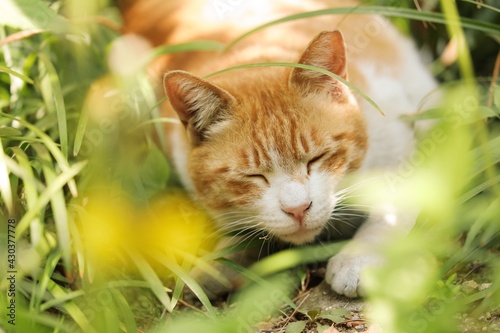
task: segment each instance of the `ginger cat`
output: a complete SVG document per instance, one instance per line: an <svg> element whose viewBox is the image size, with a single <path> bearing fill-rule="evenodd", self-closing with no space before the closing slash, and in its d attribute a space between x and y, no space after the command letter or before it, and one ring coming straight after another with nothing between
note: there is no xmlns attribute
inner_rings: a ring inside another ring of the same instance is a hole
<svg viewBox="0 0 500 333"><path fill-rule="evenodd" d="M346 174L362 170L393 168L405 158L414 146L414 133L409 125L399 120L400 114L415 112L421 99L437 86L419 58L415 47L384 18L374 15L326 15L275 25L252 35L227 52L191 52L170 55L161 61L160 78L164 76L164 87L170 101L163 105L164 116L178 116L182 124L166 124L166 128L171 146L169 152L185 186L216 220L223 230L239 227L263 230L275 239L294 244L312 243L332 221L332 214L342 192L341 181ZM287 15L327 8L359 6L359 2L346 0L246 1L185 1L142 0L122 2L126 31L141 34L155 45L183 43L195 40L214 40L227 43L253 27ZM326 280L335 292L351 297L360 295L360 278L363 267L382 261L375 251L376 245L387 241L389 229L399 229L399 234L406 234L411 228L415 220L402 212L378 210L371 213L348 246L330 260L327 267ZM315 71L288 67L260 67L236 70L202 79L208 74L231 66L264 62L292 62L320 67L350 81L374 100L385 113L385 117L341 82Z"/></svg>

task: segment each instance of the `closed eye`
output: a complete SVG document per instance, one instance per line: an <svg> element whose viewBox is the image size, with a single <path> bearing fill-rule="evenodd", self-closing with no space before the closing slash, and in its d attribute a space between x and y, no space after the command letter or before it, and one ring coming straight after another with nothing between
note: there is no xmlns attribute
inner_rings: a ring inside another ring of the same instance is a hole
<svg viewBox="0 0 500 333"><path fill-rule="evenodd" d="M246 175L247 178L259 181L264 181L268 186L269 184L269 182L267 178L262 174L250 174Z"/></svg>
<svg viewBox="0 0 500 333"><path fill-rule="evenodd" d="M319 155L318 155L310 160L309 161L307 164L307 171L309 175L311 171L312 166L321 160L327 153L326 152Z"/></svg>

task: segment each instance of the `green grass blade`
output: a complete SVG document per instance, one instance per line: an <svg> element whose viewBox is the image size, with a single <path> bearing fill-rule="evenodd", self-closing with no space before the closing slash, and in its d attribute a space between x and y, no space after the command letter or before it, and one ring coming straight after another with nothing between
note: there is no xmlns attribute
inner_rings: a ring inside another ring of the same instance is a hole
<svg viewBox="0 0 500 333"><path fill-rule="evenodd" d="M22 179L24 187L24 194L26 201L26 205L28 210L32 209L36 204L38 196L37 184L40 182L35 178L32 168L27 156L23 150L18 147L13 147L12 150L16 159L18 160L20 166L24 171L24 176ZM30 235L31 243L35 248L43 237L44 226L41 222L40 217L34 217L30 225Z"/></svg>
<svg viewBox="0 0 500 333"><path fill-rule="evenodd" d="M50 201L53 196L72 180L76 175L80 173L87 164L87 161L83 161L77 163L70 167L55 178L53 182L49 183L47 187L43 193L39 196L35 205L33 208L29 209L19 222L16 231L16 238L18 241L29 226L32 221L39 213Z"/></svg>
<svg viewBox="0 0 500 333"><path fill-rule="evenodd" d="M460 17L455 1L441 0L440 3L446 19L446 26L451 39L456 40L458 51L458 64L462 75L465 80L475 80L474 73L470 51L463 31L464 25L460 23L464 18ZM471 93L473 88L471 87Z"/></svg>
<svg viewBox="0 0 500 333"><path fill-rule="evenodd" d="M124 324L127 332L138 332L136 321L134 320L135 316L129 304L123 295L119 291L115 290L109 290L112 294L119 311L123 315L121 316L124 320Z"/></svg>
<svg viewBox="0 0 500 333"><path fill-rule="evenodd" d="M64 172L68 171L71 168L67 160L61 152L58 147L56 143L46 134L42 131L36 126L28 122L21 118L17 117L1 112L0 111L0 116L19 122L22 126L26 127L42 140L44 144L53 156L56 161L57 161L58 165L62 170ZM70 179L68 182L69 189L75 198L78 194L76 184L74 180Z"/></svg>
<svg viewBox="0 0 500 333"><path fill-rule="evenodd" d="M263 278L258 274L254 270L248 269L232 261L225 258L221 258L216 261L221 263L227 267L239 273L250 281L256 283L265 288L273 289L273 284ZM292 308L296 307L295 303L289 298L287 297L284 299L288 306Z"/></svg>
<svg viewBox="0 0 500 333"><path fill-rule="evenodd" d="M20 73L13 70L6 66L2 65L0 65L0 72L4 72L11 75L15 76L28 83L32 84L34 83L32 79Z"/></svg>
<svg viewBox="0 0 500 333"><path fill-rule="evenodd" d="M200 41L194 41L190 42L171 45L165 45L154 48L149 56L149 61L153 60L159 56L166 54L178 53L196 51L220 51L224 49L225 45L221 43L213 41Z"/></svg>
<svg viewBox="0 0 500 333"><path fill-rule="evenodd" d="M4 164L5 164L6 168L10 174L22 179L26 177L25 170L18 165L12 158L10 158L6 155L4 155L8 157L0 161ZM11 188L11 192L15 192L13 188L12 187L11 179L9 177L9 185Z"/></svg>
<svg viewBox="0 0 500 333"><path fill-rule="evenodd" d="M295 267L299 265L313 262L317 262L328 259L339 252L346 242L342 241L343 242L337 242L325 245L317 245L291 249L279 252L261 260L252 265L251 270L261 276L272 274Z"/></svg>
<svg viewBox="0 0 500 333"><path fill-rule="evenodd" d="M179 119L175 118L163 117L158 117L160 118L155 118L148 120L142 122L135 126L132 130L135 130L148 125L153 124L160 124L164 123L177 124L182 124Z"/></svg>
<svg viewBox="0 0 500 333"><path fill-rule="evenodd" d="M500 136L489 141L485 148L482 146L474 149L471 153L473 157L474 164L470 172L470 180L496 164L500 163Z"/></svg>
<svg viewBox="0 0 500 333"><path fill-rule="evenodd" d="M269 283L265 280L258 274L254 271L246 268L228 259L224 258L220 258L216 261L231 269L239 273L243 276L249 280L261 285L265 286Z"/></svg>
<svg viewBox="0 0 500 333"><path fill-rule="evenodd" d="M217 75L226 72L239 69L251 68L258 67L291 67L312 70L326 75L341 82L358 94L376 109L380 113L384 115L383 111L380 108L374 101L358 88L354 85L343 78L327 70L314 66L307 65L303 64L283 62L267 62L265 63L257 63L240 65L224 69L210 74L205 77L209 77Z"/></svg>
<svg viewBox="0 0 500 333"><path fill-rule="evenodd" d="M182 295L184 290L185 284L183 280L178 278L177 280L176 278L174 289L172 293L172 303L173 307L177 306L179 299L181 299Z"/></svg>
<svg viewBox="0 0 500 333"><path fill-rule="evenodd" d="M497 175L478 185L461 196L458 201L459 203L463 203L467 201L489 188L495 186L500 183L500 175Z"/></svg>
<svg viewBox="0 0 500 333"><path fill-rule="evenodd" d="M486 290L480 291L466 297L465 298L465 299L461 301L464 302L466 304L477 302L477 301L488 297L491 296L491 291L487 289Z"/></svg>
<svg viewBox="0 0 500 333"><path fill-rule="evenodd" d="M271 288L274 286L270 282L264 279L261 275L257 274L254 270L246 268L232 261L225 258L221 258L216 261L221 263L227 267L239 273L250 281L251 281L264 287ZM294 308L295 306L294 302L288 298L287 300L288 305Z"/></svg>
<svg viewBox="0 0 500 333"><path fill-rule="evenodd" d="M44 143L44 141L40 139L31 138L20 136L19 137L15 136L12 136L7 139L14 141L20 141L20 145L22 145L24 143Z"/></svg>
<svg viewBox="0 0 500 333"><path fill-rule="evenodd" d="M89 107L86 105L84 105L82 112L81 112L76 131L75 136L73 150L73 156L77 156L81 148L86 130L88 122L89 116Z"/></svg>
<svg viewBox="0 0 500 333"><path fill-rule="evenodd" d="M498 207L500 207L500 198L498 198L490 204L478 217L469 230L467 234L466 240L463 248L472 248L474 240L477 238L480 233L486 229L491 220L491 217L495 216L498 211Z"/></svg>
<svg viewBox="0 0 500 333"><path fill-rule="evenodd" d="M118 280L116 281L112 281L102 284L101 286L93 287L93 291L105 290L121 288L145 288L150 289L150 284L144 281L124 280ZM68 292L65 296L54 299L49 300L42 304L41 303L40 309L42 312L54 307L58 306L63 303L81 297L85 295L85 291L80 289L72 292Z"/></svg>
<svg viewBox="0 0 500 333"><path fill-rule="evenodd" d="M0 137L0 193L3 200L10 215L13 211L13 199L11 186L9 176L9 171L7 167L7 162L5 161L11 157L5 155L2 142Z"/></svg>
<svg viewBox="0 0 500 333"><path fill-rule="evenodd" d="M79 297L81 297L85 295L85 291L81 290L77 290L75 291L69 292L66 294L64 296L52 299L40 305L40 312L43 312L48 310L51 308L59 306L64 303L70 301L71 301Z"/></svg>
<svg viewBox="0 0 500 333"><path fill-rule="evenodd" d="M224 276L215 268L207 261L190 253L182 251L175 251L175 253L182 257L183 260L188 263L192 267L196 267L201 270L205 273L217 280L221 283L229 286L230 284L229 280Z"/></svg>
<svg viewBox="0 0 500 333"><path fill-rule="evenodd" d="M319 16L337 14L373 14L394 17L443 24L448 23L446 18L442 13L425 12L414 9L383 6L361 6L357 7L346 7L325 9L303 13L287 16L283 18L266 23L247 32L237 38L227 45L226 49L229 49L244 39L257 32L272 26L283 23L296 20ZM466 18L462 18L462 27L480 31L494 35L500 35L500 25L494 24L488 22L475 20Z"/></svg>
<svg viewBox="0 0 500 333"><path fill-rule="evenodd" d="M206 294L198 283L186 272L177 264L172 260L171 260L164 255L156 251L152 256L160 263L168 269L173 273L179 278L183 280L184 282L197 297L207 310L210 316L214 318L216 317L216 313L211 303Z"/></svg>
<svg viewBox="0 0 500 333"><path fill-rule="evenodd" d="M61 190L54 192L51 197L50 202L58 240L58 245L62 252L63 263L67 272L71 271L71 240L68 223L68 217L64 195L62 188ZM43 161L42 166L43 173L46 181L49 185L56 180L56 176L50 155L44 146L36 143L33 147L37 153L39 159Z"/></svg>
<svg viewBox="0 0 500 333"><path fill-rule="evenodd" d="M120 327L120 323L117 312L115 308L114 300L112 297L110 301L108 306L102 307L100 312L97 316L97 321L94 321L94 325L99 332L110 332L121 333ZM107 291L104 293L109 294Z"/></svg>
<svg viewBox="0 0 500 333"><path fill-rule="evenodd" d="M127 251L130 257L141 274L145 281L147 281L152 291L160 302L164 305L168 312L172 312L173 310L172 302L170 298L167 293L166 289L160 279L156 273L146 260L140 255L132 252L131 251Z"/></svg>
<svg viewBox="0 0 500 333"><path fill-rule="evenodd" d="M250 239L252 240L247 240L231 245L215 251L209 251L203 255L201 259L207 262L215 260L220 258L229 256L236 253L247 250L262 246L262 240L256 239Z"/></svg>
<svg viewBox="0 0 500 333"><path fill-rule="evenodd" d="M500 8L492 6L491 6L487 4L482 1L472 0L462 0L460 1L465 2L473 4L479 7L486 8L490 10L494 11L498 13L500 13Z"/></svg>
<svg viewBox="0 0 500 333"><path fill-rule="evenodd" d="M93 327L86 317L83 311L73 302L67 302L60 305L63 310L79 325L83 332L98 333ZM55 299L66 297L69 292L64 289L53 281L49 279L48 289Z"/></svg>
<svg viewBox="0 0 500 333"><path fill-rule="evenodd" d="M155 133L158 137L158 140L160 144L160 147L163 152L168 151L168 139L166 133L162 124L163 121L161 115L161 111L157 108L155 108L152 112L151 114L152 118L151 120L153 125L155 129ZM136 126L140 127L147 124L142 123ZM153 121L156 119L160 119L160 121Z"/></svg>
<svg viewBox="0 0 500 333"><path fill-rule="evenodd" d="M79 227L74 221L78 220L76 216L77 213L74 210L74 205L68 203L67 208L70 222L69 225L70 231L70 235L72 242L72 247L73 255L75 259L75 265L78 272L79 276L84 277L86 276L86 269L89 265L87 263L87 258L86 253L87 253L84 242L82 238L83 236Z"/></svg>
<svg viewBox="0 0 500 333"><path fill-rule="evenodd" d="M463 78L463 83L468 92L473 97L477 88L477 81L474 74L474 67L470 50L463 30L465 26L465 18L462 18L459 13L455 1L451 0L441 0L440 3L446 19L446 27L451 39L455 40L457 44L458 54L458 59L457 59L460 71ZM488 134L484 122L478 120L475 124L475 128L478 133L478 137L480 144L483 149L486 149L488 142ZM500 190L495 179L496 169L489 163L487 163L488 166L485 171L486 175L489 179L486 183L493 187L497 194L500 195ZM471 114L479 113L479 108L475 108L470 111ZM489 159L489 156L483 151L484 157ZM497 34L500 33L500 29L498 29Z"/></svg>
<svg viewBox="0 0 500 333"><path fill-rule="evenodd" d="M44 264L43 272L41 273L37 283L33 283L34 288L32 297L30 301L30 309L36 312L40 312L40 308L44 297L46 292L52 275L61 257L61 251L58 249L53 249L49 254Z"/></svg>
<svg viewBox="0 0 500 333"><path fill-rule="evenodd" d="M60 141L62 154L67 160L68 154L68 137L66 113L65 105L60 82L57 71L47 55L40 53L39 58L44 66L49 84L40 86L42 89L46 88L51 90L43 94L48 111L53 109L57 115L58 127L58 136ZM44 97L48 94L53 97L48 100ZM46 78L42 78L43 81Z"/></svg>

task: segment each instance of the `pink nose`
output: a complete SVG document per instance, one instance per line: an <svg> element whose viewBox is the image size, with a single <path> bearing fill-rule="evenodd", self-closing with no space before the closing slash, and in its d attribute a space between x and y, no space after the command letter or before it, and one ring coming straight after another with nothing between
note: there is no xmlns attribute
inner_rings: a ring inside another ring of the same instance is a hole
<svg viewBox="0 0 500 333"><path fill-rule="evenodd" d="M302 224L303 219L306 212L309 208L311 206L312 202L307 202L307 203L297 206L290 207L282 205L281 208L284 212L290 215L292 215L299 224Z"/></svg>

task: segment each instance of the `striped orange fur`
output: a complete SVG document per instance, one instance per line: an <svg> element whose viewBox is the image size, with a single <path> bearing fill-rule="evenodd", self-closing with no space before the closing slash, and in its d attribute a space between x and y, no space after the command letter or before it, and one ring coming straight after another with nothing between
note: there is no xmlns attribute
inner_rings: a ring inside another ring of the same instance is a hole
<svg viewBox="0 0 500 333"><path fill-rule="evenodd" d="M260 230L279 240L296 244L313 242L327 225L339 198L340 182L345 175L358 169L377 169L395 167L413 148L413 133L410 127L398 119L401 114L415 111L420 100L436 85L419 59L413 45L382 17L375 15L347 15L319 16L276 25L255 33L228 50L217 52L189 52L167 55L157 63L169 101L163 104L163 115L179 118L182 124L166 124L165 129L170 140L169 152L183 182L196 199L212 214L222 231L251 228ZM125 31L142 35L156 45L181 43L205 39L228 43L251 28L287 15L327 8L359 5L358 0L244 1L222 1L194 0L187 1L123 0ZM371 249L364 253L348 250L331 259L327 272L327 278L333 289L348 296L358 296L361 267L374 262ZM229 71L205 78L209 74L232 66L263 62L290 62L319 67L353 83L374 99L387 115L383 118L369 103L355 95L346 85L327 75L308 69L284 67L255 67ZM369 214L366 232L360 231L352 243L365 245L385 238L386 223L383 214ZM408 229L413 222L401 220L401 229Z"/></svg>

